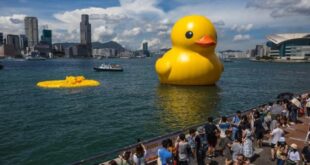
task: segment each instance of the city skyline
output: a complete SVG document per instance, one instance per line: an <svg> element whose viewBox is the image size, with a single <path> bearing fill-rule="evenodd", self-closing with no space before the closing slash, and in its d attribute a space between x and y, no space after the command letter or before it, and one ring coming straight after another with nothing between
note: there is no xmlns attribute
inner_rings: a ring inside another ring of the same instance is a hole
<svg viewBox="0 0 310 165"><path fill-rule="evenodd" d="M142 42L148 42L150 49L168 47L170 47L170 40L169 35L170 29L175 21L181 17L188 14L201 14L210 18L217 28L219 39L218 49L238 49L245 50L253 47L257 44L262 43L267 40L264 36L275 33L304 32L308 32L310 13L310 0L300 0L293 2L282 0L277 1L267 0L236 1L232 2L227 0L219 1L215 0L183 2L178 0L174 0L167 2L160 0L122 0L118 1L114 0L102 1L79 1L73 4L71 0L63 2L58 0L51 2L47 1L15 0L12 1L4 0L0 8L3 12L0 15L0 32L4 33L4 37L8 34L24 34L23 25L23 20L25 16L34 16L38 18L40 33L43 25L48 25L53 32L53 42L79 42L80 38L79 31L79 26L81 14L90 14L90 20L89 21L92 25L92 41L106 42L112 40L118 42L127 48L132 49L141 49ZM46 10L42 5L51 7Z"/></svg>

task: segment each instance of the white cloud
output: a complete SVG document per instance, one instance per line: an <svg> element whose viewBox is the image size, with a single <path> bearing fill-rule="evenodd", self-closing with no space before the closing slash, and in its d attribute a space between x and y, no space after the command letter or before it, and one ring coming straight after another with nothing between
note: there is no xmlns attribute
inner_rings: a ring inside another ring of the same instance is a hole
<svg viewBox="0 0 310 165"><path fill-rule="evenodd" d="M281 17L295 15L304 15L309 16L310 14L310 1L308 0L251 0L247 5L248 7L252 7L262 9L267 9L271 10L271 11L270 15L273 17Z"/></svg>
<svg viewBox="0 0 310 165"><path fill-rule="evenodd" d="M112 28L108 28L107 26L98 26L100 27L96 27L92 33L92 40L94 41L98 41L105 42L109 41L113 38L114 38L116 34L114 32Z"/></svg>
<svg viewBox="0 0 310 165"><path fill-rule="evenodd" d="M21 14L13 14L15 15L7 16L0 16L0 32L3 32L7 34L20 34L24 33L24 24L20 22L23 22L25 15Z"/></svg>
<svg viewBox="0 0 310 165"><path fill-rule="evenodd" d="M242 1L235 3L229 0L207 2L203 1L192 4L186 3L165 13L159 6L159 0L120 0L120 6L108 7L109 8L91 7L78 9L62 12L58 12L53 15L55 19L48 20L38 17L39 21L39 26L43 24L48 24L49 28L53 30L53 41L70 42L80 42L79 25L81 18L81 14L89 14L92 27L92 40L104 42L110 40L116 41L130 49L135 49L140 47L143 40L147 40L152 44L157 44L161 47L170 47L170 41L169 35L174 22L185 15L196 14L207 16L216 26L219 38L219 47L223 47L239 43L230 41L252 40L238 46L243 47L249 46L247 44L258 38L251 38L253 31L260 29L276 29L286 33L283 29L297 29L300 27L310 27L309 17L310 5L308 0L298 0L294 1L288 0L258 0ZM24 29L22 21L25 14L17 14L8 16L0 16L0 31L7 33L23 33ZM24 11L18 10L18 13L29 13L28 11ZM233 29L236 33L230 31ZM284 14L289 16L283 17ZM253 24L255 22L255 30Z"/></svg>
<svg viewBox="0 0 310 165"><path fill-rule="evenodd" d="M243 34L245 35L239 34L238 34L234 36L233 41L242 41L249 40L251 38L249 34Z"/></svg>
<svg viewBox="0 0 310 165"><path fill-rule="evenodd" d="M127 31L127 29L124 31L122 35L125 37L137 36L138 35L142 33L142 29L139 27L135 27L132 29L128 29Z"/></svg>
<svg viewBox="0 0 310 165"><path fill-rule="evenodd" d="M245 32L249 31L253 28L253 24L238 25L236 24L234 25L233 25L231 29L235 31L240 33L241 32Z"/></svg>

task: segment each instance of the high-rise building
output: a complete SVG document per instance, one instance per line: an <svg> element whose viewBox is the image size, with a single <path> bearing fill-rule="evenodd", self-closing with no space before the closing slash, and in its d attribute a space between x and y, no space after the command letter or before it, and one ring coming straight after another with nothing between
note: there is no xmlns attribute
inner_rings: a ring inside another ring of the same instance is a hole
<svg viewBox="0 0 310 165"><path fill-rule="evenodd" d="M41 37L41 42L42 44L46 44L51 46L52 44L52 30L44 29L43 29Z"/></svg>
<svg viewBox="0 0 310 165"><path fill-rule="evenodd" d="M7 45L8 45L12 46L15 50L19 50L20 49L20 45L19 36L17 35L8 34L7 37Z"/></svg>
<svg viewBox="0 0 310 165"><path fill-rule="evenodd" d="M33 47L38 44L38 21L36 17L26 17L24 18L25 28L25 33L28 40L28 45L29 47Z"/></svg>
<svg viewBox="0 0 310 165"><path fill-rule="evenodd" d="M28 41L26 35L22 35L24 34L20 35L20 47L23 51L24 50L28 47Z"/></svg>
<svg viewBox="0 0 310 165"><path fill-rule="evenodd" d="M148 51L148 44L149 43L145 42L143 44L143 51Z"/></svg>
<svg viewBox="0 0 310 165"><path fill-rule="evenodd" d="M3 45L3 33L0 33L0 46Z"/></svg>
<svg viewBox="0 0 310 165"><path fill-rule="evenodd" d="M89 16L87 14L83 14L81 17L82 21L81 19L80 26L80 37L81 43L82 45L86 45L87 50L87 54L83 56L92 56L92 52L91 37L91 24L89 22Z"/></svg>
<svg viewBox="0 0 310 165"><path fill-rule="evenodd" d="M143 54L146 56L150 56L150 54L148 50L148 43L146 42L145 41L142 45L143 50Z"/></svg>

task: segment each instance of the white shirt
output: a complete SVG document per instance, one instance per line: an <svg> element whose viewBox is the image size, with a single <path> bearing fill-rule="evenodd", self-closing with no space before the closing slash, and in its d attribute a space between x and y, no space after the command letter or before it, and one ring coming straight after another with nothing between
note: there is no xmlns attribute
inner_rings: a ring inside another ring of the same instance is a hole
<svg viewBox="0 0 310 165"><path fill-rule="evenodd" d="M273 144L277 144L278 141L280 137L282 137L284 135L284 131L280 128L276 128L272 131L271 136L272 134L272 139L271 143Z"/></svg>
<svg viewBox="0 0 310 165"><path fill-rule="evenodd" d="M144 153L143 157L140 158L140 161L136 154L133 154L133 160L135 164L140 165L145 165L145 158L147 153L144 149Z"/></svg>
<svg viewBox="0 0 310 165"><path fill-rule="evenodd" d="M310 108L310 98L309 98L306 100L307 104L306 102L306 107Z"/></svg>
<svg viewBox="0 0 310 165"><path fill-rule="evenodd" d="M294 152L293 151L289 151L288 156L289 159L296 162L300 160L300 156L298 151Z"/></svg>

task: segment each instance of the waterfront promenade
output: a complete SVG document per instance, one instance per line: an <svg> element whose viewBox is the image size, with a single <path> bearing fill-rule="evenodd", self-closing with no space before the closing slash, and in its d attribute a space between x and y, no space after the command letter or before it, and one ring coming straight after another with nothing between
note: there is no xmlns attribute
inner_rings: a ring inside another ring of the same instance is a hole
<svg viewBox="0 0 310 165"><path fill-rule="evenodd" d="M301 153L302 148L306 145L306 141L305 141L308 131L310 124L310 118L305 117L301 117L300 119L299 117L299 123L295 125L293 125L287 128L284 128L287 144L291 144L293 143L297 144L299 152ZM276 161L271 161L270 158L271 157L270 148L269 136L265 134L264 139L263 148L255 148L255 154L251 163L251 164L256 165L263 165L276 164ZM224 165L225 163L225 157L221 156L219 156L213 159L207 159L206 163L212 165Z"/></svg>
<svg viewBox="0 0 310 165"><path fill-rule="evenodd" d="M280 125L284 132L285 141L288 146L292 144L296 144L298 146L298 150L300 154L303 147L308 145L308 138L306 138L309 132L310 123L310 119L306 113L298 113L299 116L297 122L289 124L278 119L276 116L280 117L281 115L283 118L283 112L281 109L281 114L276 115L273 120ZM157 164L157 151L161 146L161 141L165 139L170 139L174 142L172 143L177 145L176 140L179 134L183 133L187 134L190 129L195 129L200 126L205 124L201 124L196 126L195 126L152 139L142 142L146 147L147 153L146 159L149 164ZM271 160L271 137L270 133L267 129L263 137L263 145L261 148L255 147L253 156L251 156L250 160L250 164L276 164L276 160ZM289 102L285 102L285 100L279 100L274 102L272 106L266 104L243 112L241 117L247 116L255 124L254 120L255 116L255 113L261 112L262 113L270 113L274 115L273 112L275 108L273 107L279 106L287 110L288 110L287 106L294 104L296 105L293 100L289 101L286 99ZM205 163L209 165L215 164L224 165L226 157L219 154L215 157L209 157L205 159ZM106 164L110 164L111 162L98 163L99 160L104 160L107 154L102 155L98 155L94 157L74 163L75 164L82 164L92 162L98 162L94 164L97 164L101 165ZM125 152L133 154L136 146L141 145L138 143L127 147L113 152L115 154L124 155ZM309 96L308 94L304 94L305 98L299 97L304 107L302 107L303 110L305 106L306 100ZM118 156L120 157L113 159L117 162L131 161L128 159L124 160L122 156ZM218 140L215 149L220 152L220 140ZM232 123L232 116L229 116L228 121L230 123ZM253 135L254 133L252 124L251 128ZM195 165L197 161L195 161L190 164ZM198 136L199 132L197 132L195 136ZM213 123L218 123L218 120ZM255 138L257 136L251 135ZM113 154L111 151L109 154Z"/></svg>

